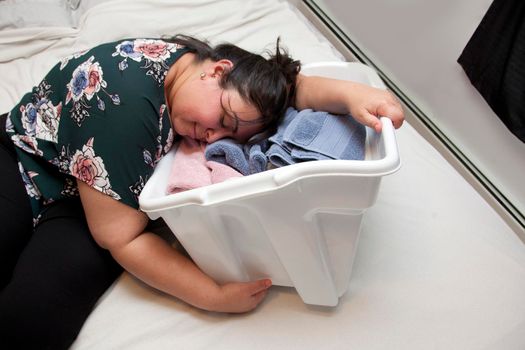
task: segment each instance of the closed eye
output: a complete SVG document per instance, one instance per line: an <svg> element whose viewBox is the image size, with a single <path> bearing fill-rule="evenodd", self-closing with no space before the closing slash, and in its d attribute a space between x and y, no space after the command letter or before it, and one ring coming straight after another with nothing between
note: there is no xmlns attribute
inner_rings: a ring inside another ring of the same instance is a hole
<svg viewBox="0 0 525 350"><path fill-rule="evenodd" d="M226 128L226 126L224 122L225 120L225 116L226 115L222 114L220 120L220 127L222 128Z"/></svg>
<svg viewBox="0 0 525 350"><path fill-rule="evenodd" d="M226 109L223 103L222 98L222 92L221 95L220 101L223 112L220 119L220 124L221 128L223 128L230 129L234 134L238 131L239 121L238 117L235 114L235 112L232 116ZM228 125L224 122L226 122L226 118L233 120L233 125ZM228 98L228 106L231 108L230 100Z"/></svg>

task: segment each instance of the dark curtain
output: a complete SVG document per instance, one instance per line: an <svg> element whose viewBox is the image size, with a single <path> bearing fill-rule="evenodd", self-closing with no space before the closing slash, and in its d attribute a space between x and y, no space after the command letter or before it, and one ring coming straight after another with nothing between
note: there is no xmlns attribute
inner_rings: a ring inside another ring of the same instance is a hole
<svg viewBox="0 0 525 350"><path fill-rule="evenodd" d="M458 60L473 85L481 94L490 106L511 132L525 143L525 0L495 0L491 5Z"/></svg>

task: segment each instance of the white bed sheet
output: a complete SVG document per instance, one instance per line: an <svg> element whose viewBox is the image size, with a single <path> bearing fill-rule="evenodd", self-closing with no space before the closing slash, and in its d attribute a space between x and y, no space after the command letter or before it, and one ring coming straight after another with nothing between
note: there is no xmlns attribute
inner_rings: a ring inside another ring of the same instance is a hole
<svg viewBox="0 0 525 350"><path fill-rule="evenodd" d="M349 289L336 308L313 307L304 304L292 288L272 287L266 300L253 313L242 315L224 315L200 311L154 291L125 273L88 320L73 349L265 349L362 349L366 350L421 349L470 350L474 349L523 350L525 342L525 255L522 243L479 196L411 126L407 125L398 131L398 140L404 166L398 172L383 179L376 204L366 212Z"/></svg>
<svg viewBox="0 0 525 350"><path fill-rule="evenodd" d="M518 238L459 174L408 124L397 132L403 165L400 171L383 179L376 205L366 212L350 287L336 308L306 306L292 288L273 287L264 303L251 314L227 315L201 311L151 289L125 273L105 295L89 318L72 349L328 349L523 349L525 345L525 248ZM227 1L113 0L95 5L79 15L78 27L28 28L0 31L0 111L5 112L51 68L60 57L97 44L126 37L153 36L183 32L208 38L214 42L229 41L248 49L258 51L271 45L279 34L292 54L305 62L340 60L341 56L285 2L273 0L259 1L231 0Z"/></svg>

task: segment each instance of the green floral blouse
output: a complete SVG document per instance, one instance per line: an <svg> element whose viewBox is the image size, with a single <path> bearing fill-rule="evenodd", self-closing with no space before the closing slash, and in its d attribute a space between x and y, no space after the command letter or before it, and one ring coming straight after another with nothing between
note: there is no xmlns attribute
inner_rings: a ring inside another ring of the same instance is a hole
<svg viewBox="0 0 525 350"><path fill-rule="evenodd" d="M122 41L104 44L87 51L80 52L64 59L54 67L31 93L27 93L8 115L5 129L16 147L20 170L36 219L45 205L59 199L78 195L75 177L99 191L138 209L138 197L157 163L171 148L174 136L166 106L164 91L164 80L170 66L187 51L184 47L156 39L129 39Z"/></svg>

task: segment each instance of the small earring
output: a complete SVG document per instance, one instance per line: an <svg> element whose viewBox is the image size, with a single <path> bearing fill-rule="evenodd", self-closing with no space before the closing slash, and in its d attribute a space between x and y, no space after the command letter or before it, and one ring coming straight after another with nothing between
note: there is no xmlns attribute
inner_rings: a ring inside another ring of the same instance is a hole
<svg viewBox="0 0 525 350"><path fill-rule="evenodd" d="M206 75L206 73L205 72L201 72L200 75L200 79L203 80L205 79Z"/></svg>

